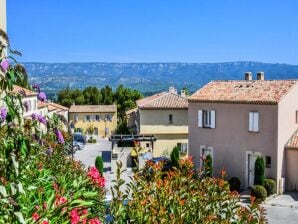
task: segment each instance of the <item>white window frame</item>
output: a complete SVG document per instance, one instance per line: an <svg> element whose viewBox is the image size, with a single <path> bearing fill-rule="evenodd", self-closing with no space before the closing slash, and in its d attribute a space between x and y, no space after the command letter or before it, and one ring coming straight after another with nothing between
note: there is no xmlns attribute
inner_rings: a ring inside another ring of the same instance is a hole
<svg viewBox="0 0 298 224"><path fill-rule="evenodd" d="M215 110L199 110L198 113L198 127L207 128L215 128L216 126L216 114Z"/></svg>
<svg viewBox="0 0 298 224"><path fill-rule="evenodd" d="M259 119L260 121L259 116L260 118L259 113L260 112L255 111L251 111L250 113L249 111L249 132L259 132Z"/></svg>

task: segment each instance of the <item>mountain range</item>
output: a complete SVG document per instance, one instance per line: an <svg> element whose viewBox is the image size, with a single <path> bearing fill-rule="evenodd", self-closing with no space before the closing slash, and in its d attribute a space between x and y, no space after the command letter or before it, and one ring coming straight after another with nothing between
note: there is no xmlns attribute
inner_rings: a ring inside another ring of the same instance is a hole
<svg viewBox="0 0 298 224"><path fill-rule="evenodd" d="M196 90L205 84L212 80L242 80L245 72L249 71L253 73L255 78L258 71L265 71L265 79L298 79L298 65L294 65L273 63L267 63L247 61L242 61L238 62L210 63L105 63L99 62L77 63L53 63L27 62L23 63L26 68L31 83L38 83L48 93L52 94L57 93L60 89L68 87L81 89L88 86L93 86L102 87L106 85L110 85L114 88L121 84L139 90L146 95L152 93L168 89L169 86L174 86L179 89L186 87L192 92Z"/></svg>

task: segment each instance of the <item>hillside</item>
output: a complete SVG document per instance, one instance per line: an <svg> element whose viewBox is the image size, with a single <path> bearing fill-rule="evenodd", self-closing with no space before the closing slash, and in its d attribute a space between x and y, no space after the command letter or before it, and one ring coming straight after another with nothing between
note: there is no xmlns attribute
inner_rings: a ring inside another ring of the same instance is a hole
<svg viewBox="0 0 298 224"><path fill-rule="evenodd" d="M298 65L279 64L252 62L236 62L214 63L102 63L98 62L82 63L34 63L28 62L24 63L30 78L30 83L39 83L49 93L55 93L60 89L65 87L78 88L83 88L87 86L96 86L101 87L105 85L109 85L115 87L120 84L137 89L144 93L161 91L167 89L169 85L173 85L178 88L188 87L192 92L211 80L243 79L243 72L250 71L255 74L259 71L265 71L265 79L298 79Z"/></svg>

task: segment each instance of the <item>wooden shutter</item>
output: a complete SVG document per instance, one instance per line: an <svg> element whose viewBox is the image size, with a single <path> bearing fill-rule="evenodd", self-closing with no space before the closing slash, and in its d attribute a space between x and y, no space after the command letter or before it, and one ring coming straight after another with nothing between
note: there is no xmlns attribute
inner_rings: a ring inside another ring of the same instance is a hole
<svg viewBox="0 0 298 224"><path fill-rule="evenodd" d="M253 126L253 128L255 132L258 132L259 130L259 113L257 112L252 113L254 114L253 123L254 121Z"/></svg>
<svg viewBox="0 0 298 224"><path fill-rule="evenodd" d="M254 113L253 112L249 112L249 131L253 131L253 127Z"/></svg>
<svg viewBox="0 0 298 224"><path fill-rule="evenodd" d="M202 123L203 117L203 112L204 111L200 110L198 112L198 127L203 127Z"/></svg>
<svg viewBox="0 0 298 224"><path fill-rule="evenodd" d="M216 124L216 115L215 110L211 110L211 128L215 128Z"/></svg>

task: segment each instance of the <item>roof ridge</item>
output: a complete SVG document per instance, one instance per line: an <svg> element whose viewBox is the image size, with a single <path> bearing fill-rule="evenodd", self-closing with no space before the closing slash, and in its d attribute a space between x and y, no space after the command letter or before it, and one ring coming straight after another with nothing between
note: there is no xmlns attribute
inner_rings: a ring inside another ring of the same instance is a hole
<svg viewBox="0 0 298 224"><path fill-rule="evenodd" d="M165 92L158 93L148 97L144 98L145 99L151 97L156 96L160 94L161 95L156 98L152 99L148 102L146 102L138 106L139 107L145 106L145 105L154 101L157 99L158 99L166 95L167 94L169 93L167 91L163 91Z"/></svg>

